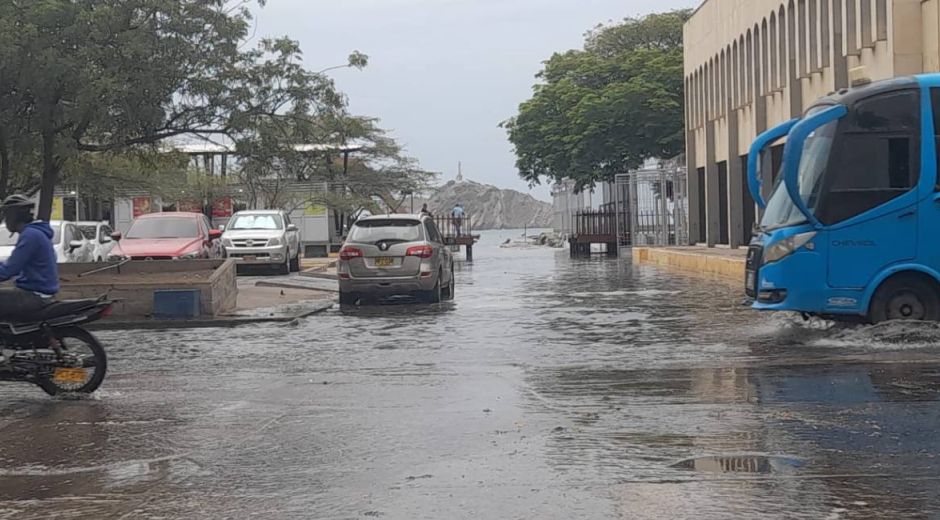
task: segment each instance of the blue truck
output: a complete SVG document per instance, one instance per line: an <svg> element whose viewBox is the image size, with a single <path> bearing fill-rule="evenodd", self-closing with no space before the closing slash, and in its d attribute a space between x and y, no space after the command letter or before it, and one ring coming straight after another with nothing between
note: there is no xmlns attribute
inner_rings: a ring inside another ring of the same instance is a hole
<svg viewBox="0 0 940 520"><path fill-rule="evenodd" d="M937 172L940 159L940 73L873 82L836 92L816 102L798 119L790 120L756 137L748 156L748 186L753 197L762 210L747 256L745 289L754 309L765 311L792 311L839 321L940 320L940 179ZM761 197L761 171L768 166L770 147L785 138L780 172L766 201Z"/></svg>

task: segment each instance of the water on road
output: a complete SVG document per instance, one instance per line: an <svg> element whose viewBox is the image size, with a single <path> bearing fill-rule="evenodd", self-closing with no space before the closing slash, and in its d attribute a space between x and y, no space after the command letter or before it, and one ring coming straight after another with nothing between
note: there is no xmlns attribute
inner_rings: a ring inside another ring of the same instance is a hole
<svg viewBox="0 0 940 520"><path fill-rule="evenodd" d="M934 326L899 325L838 329L755 313L741 306L741 287L605 258L570 260L565 252L538 248L498 248L509 232L488 234L476 252L476 263L460 267L456 302L433 306L394 305L333 311L295 324L212 330L99 333L110 352L111 371L102 391L90 400L53 400L28 386L0 386L0 518L570 519L575 518L927 518L939 515L940 331Z"/></svg>

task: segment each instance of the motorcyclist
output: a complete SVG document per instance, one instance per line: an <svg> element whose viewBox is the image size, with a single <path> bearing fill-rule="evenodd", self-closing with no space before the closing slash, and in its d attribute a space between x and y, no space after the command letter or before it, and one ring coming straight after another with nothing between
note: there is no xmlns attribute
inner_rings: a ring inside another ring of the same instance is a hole
<svg viewBox="0 0 940 520"><path fill-rule="evenodd" d="M8 232L20 234L10 258L0 264L0 282L15 278L14 288L0 289L0 317L24 317L40 310L52 302L59 289L59 280L56 255L52 243L53 231L48 223L34 218L33 211L35 205L28 197L18 194L7 197L0 205L0 211Z"/></svg>

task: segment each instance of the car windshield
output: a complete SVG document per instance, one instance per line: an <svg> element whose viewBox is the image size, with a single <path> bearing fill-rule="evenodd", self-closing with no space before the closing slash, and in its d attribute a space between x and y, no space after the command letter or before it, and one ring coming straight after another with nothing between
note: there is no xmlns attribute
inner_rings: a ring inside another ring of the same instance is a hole
<svg viewBox="0 0 940 520"><path fill-rule="evenodd" d="M96 238L97 230L97 226L89 225L83 225L78 227L87 240L93 240Z"/></svg>
<svg viewBox="0 0 940 520"><path fill-rule="evenodd" d="M800 160L798 176L799 192L803 202L810 211L814 213L819 201L829 157L837 127L839 121L832 121L818 128L806 138ZM765 231L800 224L806 222L806 218L790 197L783 180L784 175L780 173L760 225Z"/></svg>
<svg viewBox="0 0 940 520"><path fill-rule="evenodd" d="M349 236L350 242L373 243L383 241L392 241L409 242L421 240L421 221L410 219L376 219L360 221L353 226Z"/></svg>
<svg viewBox="0 0 940 520"><path fill-rule="evenodd" d="M278 215L270 214L247 214L237 216L229 225L226 229L233 230L281 230L283 226L282 218Z"/></svg>
<svg viewBox="0 0 940 520"><path fill-rule="evenodd" d="M158 239L181 238L195 238L199 236L197 223L196 219L187 217L163 217L159 218L148 218L136 220L126 234L126 239Z"/></svg>

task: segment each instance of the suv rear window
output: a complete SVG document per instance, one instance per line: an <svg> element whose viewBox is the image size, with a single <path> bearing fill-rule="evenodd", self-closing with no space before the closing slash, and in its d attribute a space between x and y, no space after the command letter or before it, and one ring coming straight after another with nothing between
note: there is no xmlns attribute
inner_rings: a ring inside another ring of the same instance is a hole
<svg viewBox="0 0 940 520"><path fill-rule="evenodd" d="M373 219L358 222L354 225L348 238L351 242L372 243L383 241L394 241L409 242L421 240L421 230L420 221L407 219Z"/></svg>

